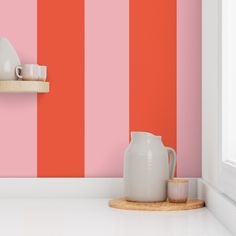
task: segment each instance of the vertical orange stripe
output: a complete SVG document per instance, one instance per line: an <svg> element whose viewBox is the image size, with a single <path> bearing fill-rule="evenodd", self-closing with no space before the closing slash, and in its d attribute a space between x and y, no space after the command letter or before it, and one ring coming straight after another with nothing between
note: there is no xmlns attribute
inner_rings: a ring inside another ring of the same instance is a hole
<svg viewBox="0 0 236 236"><path fill-rule="evenodd" d="M42 95L38 96L38 177L54 176L63 177L76 177L84 175L84 0L56 1L40 0L38 3L38 63L45 64L48 66L48 78L51 83L51 90L49 94Z"/></svg>
<svg viewBox="0 0 236 236"><path fill-rule="evenodd" d="M163 143L176 149L176 0L130 0L130 130L148 131L163 136Z"/></svg>

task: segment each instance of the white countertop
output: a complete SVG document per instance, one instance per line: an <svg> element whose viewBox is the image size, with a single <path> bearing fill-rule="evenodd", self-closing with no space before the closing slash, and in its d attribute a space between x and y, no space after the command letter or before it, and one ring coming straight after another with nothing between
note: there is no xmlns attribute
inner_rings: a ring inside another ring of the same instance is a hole
<svg viewBox="0 0 236 236"><path fill-rule="evenodd" d="M84 236L143 236L198 236L227 236L231 235L227 230L214 216L209 210L205 208L196 210L177 212L143 212L112 209L107 206L108 199L31 199L11 199L0 199L0 235L9 236L77 236L79 235Z"/></svg>

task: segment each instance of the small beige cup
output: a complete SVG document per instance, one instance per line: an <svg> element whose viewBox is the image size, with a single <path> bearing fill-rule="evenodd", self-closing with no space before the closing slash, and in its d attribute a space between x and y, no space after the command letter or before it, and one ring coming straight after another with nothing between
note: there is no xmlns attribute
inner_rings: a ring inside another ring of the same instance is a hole
<svg viewBox="0 0 236 236"><path fill-rule="evenodd" d="M184 203L187 201L188 197L188 180L184 179L172 179L168 180L168 199L170 202L179 203Z"/></svg>

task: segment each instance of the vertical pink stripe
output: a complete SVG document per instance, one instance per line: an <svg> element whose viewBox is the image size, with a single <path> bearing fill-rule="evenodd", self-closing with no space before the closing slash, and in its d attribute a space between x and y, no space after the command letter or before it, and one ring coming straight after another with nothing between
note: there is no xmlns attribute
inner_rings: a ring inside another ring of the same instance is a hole
<svg viewBox="0 0 236 236"><path fill-rule="evenodd" d="M196 177L201 175L201 0L178 0L177 9L177 152L178 158L177 171L177 175L181 177L191 176L192 177Z"/></svg>
<svg viewBox="0 0 236 236"><path fill-rule="evenodd" d="M26 176L32 177L36 176L37 172L36 160L37 160L36 152L37 112L37 94L0 94L0 176L10 177L17 176ZM22 63L35 63L37 58L37 8L37 0L22 0L18 1L14 0L0 0L0 35L8 38L16 49L20 58Z"/></svg>
<svg viewBox="0 0 236 236"><path fill-rule="evenodd" d="M129 0L86 0L85 3L85 123L85 177L102 176L121 176L123 167L123 156L124 150L129 141L129 45Z"/></svg>

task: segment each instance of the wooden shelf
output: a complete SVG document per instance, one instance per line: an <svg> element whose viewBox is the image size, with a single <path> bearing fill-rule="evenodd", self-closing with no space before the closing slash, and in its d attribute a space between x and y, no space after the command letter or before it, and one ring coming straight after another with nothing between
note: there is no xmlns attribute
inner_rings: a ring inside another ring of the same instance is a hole
<svg viewBox="0 0 236 236"><path fill-rule="evenodd" d="M15 81L0 81L0 92L9 93L48 93L49 91L49 82L37 81L23 81L17 80Z"/></svg>

